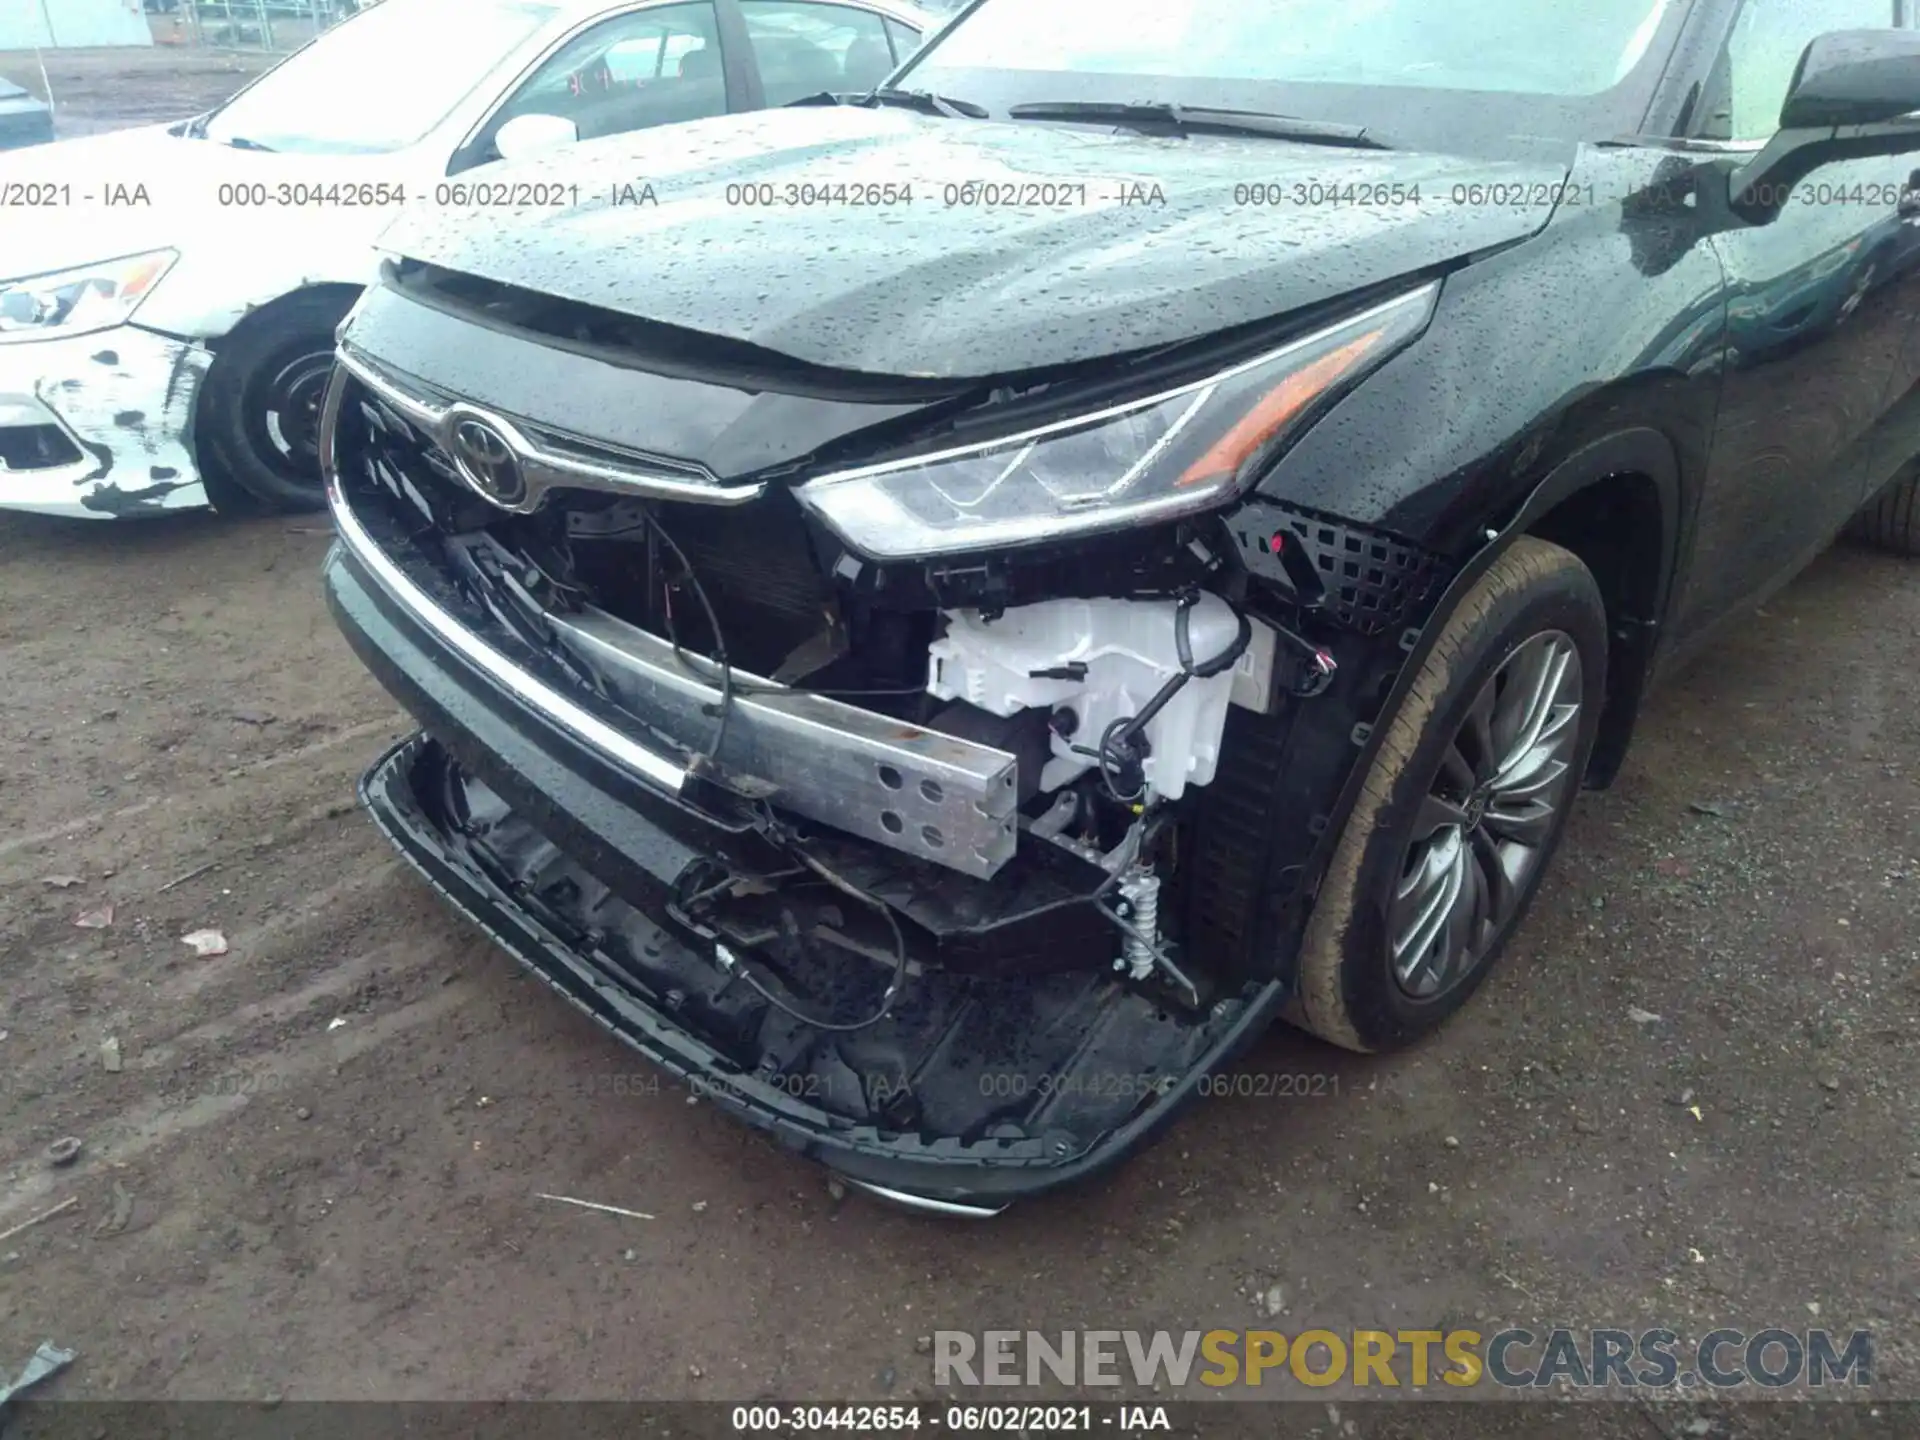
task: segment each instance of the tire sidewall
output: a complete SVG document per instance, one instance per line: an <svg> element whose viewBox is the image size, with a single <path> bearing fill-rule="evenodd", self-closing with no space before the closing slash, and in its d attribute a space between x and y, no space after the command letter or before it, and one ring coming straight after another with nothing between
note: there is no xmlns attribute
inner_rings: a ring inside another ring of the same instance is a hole
<svg viewBox="0 0 1920 1440"><path fill-rule="evenodd" d="M1341 975L1344 1008L1357 1036L1371 1049L1392 1049L1431 1031L1465 1004L1482 984L1526 916L1557 851L1595 741L1606 692L1607 634L1603 602L1589 573L1575 561L1535 587L1508 591L1495 599L1487 615L1454 658L1444 693L1424 724L1410 760L1391 781L1388 800L1366 840L1350 919L1345 931ZM1469 975L1434 999L1420 1002L1404 993L1391 971L1387 905L1399 882L1413 819L1475 697L1493 674L1529 638L1556 629L1572 638L1581 660L1583 687L1580 729L1572 763L1574 776L1513 916Z"/></svg>
<svg viewBox="0 0 1920 1440"><path fill-rule="evenodd" d="M302 356L332 352L334 329L352 304L339 295L303 293L286 298L256 316L253 326L231 338L217 358L203 390L203 441L225 470L225 478L254 501L272 510L295 511L318 508L324 501L317 476L310 483L289 478L262 456L250 432L249 409L262 401L261 390L273 375Z"/></svg>

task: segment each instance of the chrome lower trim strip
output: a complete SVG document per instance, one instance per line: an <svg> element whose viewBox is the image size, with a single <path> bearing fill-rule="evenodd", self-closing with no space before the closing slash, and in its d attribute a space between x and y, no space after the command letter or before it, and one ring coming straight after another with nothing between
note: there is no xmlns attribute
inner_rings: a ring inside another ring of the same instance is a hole
<svg viewBox="0 0 1920 1440"><path fill-rule="evenodd" d="M989 1206L941 1200L915 1195L843 1176L845 1183L885 1201L909 1209L951 1218L988 1219L996 1217L1006 1209L1006 1205Z"/></svg>
<svg viewBox="0 0 1920 1440"><path fill-rule="evenodd" d="M340 540L350 554L421 624L511 693L584 742L596 748L640 778L671 795L679 794L687 778L687 768L642 746L532 676L487 645L439 607L395 566L346 506L338 481L329 465L326 494Z"/></svg>
<svg viewBox="0 0 1920 1440"><path fill-rule="evenodd" d="M338 366L413 427L427 435L446 452L453 454L452 425L460 418L479 419L509 444L525 484L507 499L468 480L469 487L499 508L515 513L530 513L540 508L549 492L557 488L585 489L636 498L680 501L730 507L754 501L765 493L765 483L728 484L699 474L604 464L545 445L507 417L464 401L443 405L411 393L374 362L342 342L337 351Z"/></svg>

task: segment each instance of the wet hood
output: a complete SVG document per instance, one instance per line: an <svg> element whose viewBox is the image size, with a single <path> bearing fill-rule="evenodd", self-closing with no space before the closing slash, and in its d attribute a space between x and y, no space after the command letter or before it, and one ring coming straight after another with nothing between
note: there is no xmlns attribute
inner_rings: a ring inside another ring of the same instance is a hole
<svg viewBox="0 0 1920 1440"><path fill-rule="evenodd" d="M1564 167L1223 137L1162 138L1050 123L1008 123L927 117L903 110L809 107L722 119L588 144L461 178L568 185L563 206L490 212L484 224L455 209L412 210L383 236L381 248L457 271L658 322L750 343L813 364L886 375L970 377L1055 366L1198 338L1526 236L1545 222L1547 208L1454 204L1453 185L1465 181L1556 182ZM852 186L911 186L912 203L856 205ZM951 203L967 183L1002 187L1001 203ZM1275 186L1286 204L1249 203L1247 185ZM1419 187L1420 203L1396 203L1381 187ZM1305 206L1291 203L1294 184L1320 187ZM789 187L811 187L815 203L788 204ZM1005 187L1053 187L1035 199Z"/></svg>

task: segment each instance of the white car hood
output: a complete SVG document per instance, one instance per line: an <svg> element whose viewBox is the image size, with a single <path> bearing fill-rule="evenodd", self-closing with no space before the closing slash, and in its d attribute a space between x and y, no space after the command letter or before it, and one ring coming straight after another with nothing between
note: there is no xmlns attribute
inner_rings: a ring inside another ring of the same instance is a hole
<svg viewBox="0 0 1920 1440"><path fill-rule="evenodd" d="M220 187L237 183L265 186L272 202L280 185L357 187L408 180L412 155L307 155L253 151L171 135L163 125L82 138L0 155L0 181L59 188L58 203L13 211L0 235L0 279L19 278L160 248L177 249L181 259L140 311L140 322L184 334L221 334L245 309L304 285L329 282L366 284L377 268L371 240L399 211L399 205L353 206L332 199L308 204L237 205Z"/></svg>
<svg viewBox="0 0 1920 1440"><path fill-rule="evenodd" d="M0 278L16 278L172 244L177 223L155 200L147 206L110 204L109 184L132 196L143 184L149 196L179 189L186 165L175 171L176 153L193 145L170 137L163 126L145 128L67 141L0 155L0 180L53 192L51 202L13 210L0 237Z"/></svg>

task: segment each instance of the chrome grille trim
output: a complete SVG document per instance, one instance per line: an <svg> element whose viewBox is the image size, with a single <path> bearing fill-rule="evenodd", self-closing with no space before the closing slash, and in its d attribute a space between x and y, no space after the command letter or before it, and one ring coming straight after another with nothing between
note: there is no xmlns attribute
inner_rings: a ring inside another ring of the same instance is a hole
<svg viewBox="0 0 1920 1440"><path fill-rule="evenodd" d="M559 438L545 439L538 426L520 424L485 407L461 402L447 402L417 394L367 357L342 342L337 351L338 365L385 405L448 454L452 454L451 422L463 417L482 418L513 445L525 482L524 493L509 504L474 487L476 493L502 509L525 514L539 509L555 488L582 489L639 498L734 506L760 499L767 489L763 481L729 485L693 467L635 461L632 465L598 461L560 447Z"/></svg>
<svg viewBox="0 0 1920 1440"><path fill-rule="evenodd" d="M341 544L378 583L423 625L496 682L570 733L669 795L678 795L687 781L687 767L643 747L532 676L479 639L437 605L393 564L351 513L335 479L328 480L327 496Z"/></svg>
<svg viewBox="0 0 1920 1440"><path fill-rule="evenodd" d="M1017 758L1012 754L783 685L735 668L739 685L719 762L736 781L757 780L756 793L796 815L977 878L990 878L1014 855L1017 843ZM339 452L341 413L353 380L343 365L333 375L322 417L320 441L327 498L342 549L411 617L503 689L576 739L668 795L680 794L694 774L691 746L679 758L650 748L498 651L413 581L353 512ZM722 698L719 685L695 672L668 642L605 612L591 609L545 616L555 642L602 680L612 702L667 742L714 734L711 710Z"/></svg>

